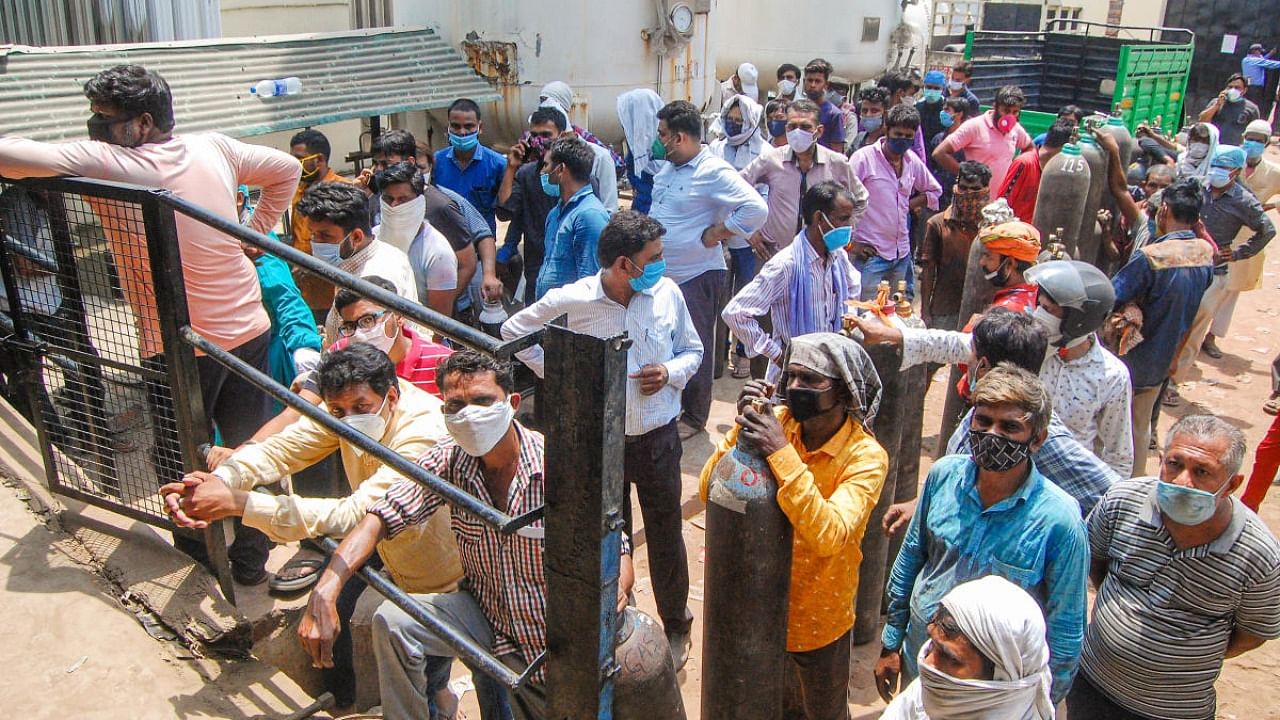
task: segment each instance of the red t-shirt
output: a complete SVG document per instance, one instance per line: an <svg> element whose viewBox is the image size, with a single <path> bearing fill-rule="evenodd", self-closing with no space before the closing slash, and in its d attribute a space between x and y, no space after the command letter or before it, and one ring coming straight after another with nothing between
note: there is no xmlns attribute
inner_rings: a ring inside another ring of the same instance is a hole
<svg viewBox="0 0 1280 720"><path fill-rule="evenodd" d="M411 343L406 355L396 366L396 373L401 378L407 380L419 388L437 397L442 397L436 382L437 367L454 351L448 347L425 340L406 326L401 330ZM342 338L330 347L330 351L342 349L348 345L349 338Z"/></svg>
<svg viewBox="0 0 1280 720"><path fill-rule="evenodd" d="M1042 170L1037 151L1033 149L1023 152L1013 159L1005 176L998 187L996 198L1004 197L1019 220L1032 223Z"/></svg>

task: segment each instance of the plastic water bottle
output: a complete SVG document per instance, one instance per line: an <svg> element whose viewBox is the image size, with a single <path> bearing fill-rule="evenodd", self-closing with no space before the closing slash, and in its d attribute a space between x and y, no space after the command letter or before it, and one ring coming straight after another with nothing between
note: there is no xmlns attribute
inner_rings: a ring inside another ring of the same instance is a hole
<svg viewBox="0 0 1280 720"><path fill-rule="evenodd" d="M250 93L262 98L299 94L302 86L301 80L297 77L287 77L282 79L270 80L262 80L250 88Z"/></svg>

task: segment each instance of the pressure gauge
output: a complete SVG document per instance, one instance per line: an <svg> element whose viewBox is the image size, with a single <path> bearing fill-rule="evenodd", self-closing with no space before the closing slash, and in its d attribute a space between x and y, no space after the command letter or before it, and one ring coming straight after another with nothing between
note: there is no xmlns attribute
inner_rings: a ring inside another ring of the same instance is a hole
<svg viewBox="0 0 1280 720"><path fill-rule="evenodd" d="M681 34L687 34L691 32L693 27L695 14L693 10L689 5L683 4L677 4L672 9L670 13L670 20L674 28Z"/></svg>

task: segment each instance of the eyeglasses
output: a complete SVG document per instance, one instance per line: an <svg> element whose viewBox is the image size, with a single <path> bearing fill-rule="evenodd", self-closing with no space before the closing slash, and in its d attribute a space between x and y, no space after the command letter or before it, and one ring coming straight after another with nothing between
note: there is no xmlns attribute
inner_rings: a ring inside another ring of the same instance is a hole
<svg viewBox="0 0 1280 720"><path fill-rule="evenodd" d="M384 310L378 312L366 314L358 318L353 322L342 322L338 327L338 332L341 337L349 337L355 334L358 330L367 331L373 328L390 311Z"/></svg>

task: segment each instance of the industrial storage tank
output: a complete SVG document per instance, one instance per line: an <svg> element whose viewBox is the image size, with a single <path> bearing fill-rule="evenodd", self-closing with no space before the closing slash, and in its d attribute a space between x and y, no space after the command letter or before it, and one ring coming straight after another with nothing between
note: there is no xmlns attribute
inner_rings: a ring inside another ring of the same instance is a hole
<svg viewBox="0 0 1280 720"><path fill-rule="evenodd" d="M461 49L474 69L492 81L504 100L482 107L485 144L512 142L524 128L527 117L538 105L539 91L548 81L566 81L574 90L573 122L620 148L623 136L616 109L616 98L634 88L651 88L666 100L688 99L700 108L709 105L716 85L713 49L713 19L720 16L715 0L571 0L548 5L506 0L394 0L393 18L396 25L424 25L434 28L452 45ZM435 116L435 147L441 146L444 113ZM409 118L409 129L420 132Z"/></svg>
<svg viewBox="0 0 1280 720"><path fill-rule="evenodd" d="M770 0L735 0L720 5L715 18L717 50L715 56L717 76L723 79L732 75L741 62L751 62L758 67L761 93L775 89L775 69L784 62L802 67L812 58L821 57L833 64L836 75L857 83L875 78L891 67L908 66L923 67L932 17L931 0L864 0L855 4L842 0L810 0L782 5Z"/></svg>

